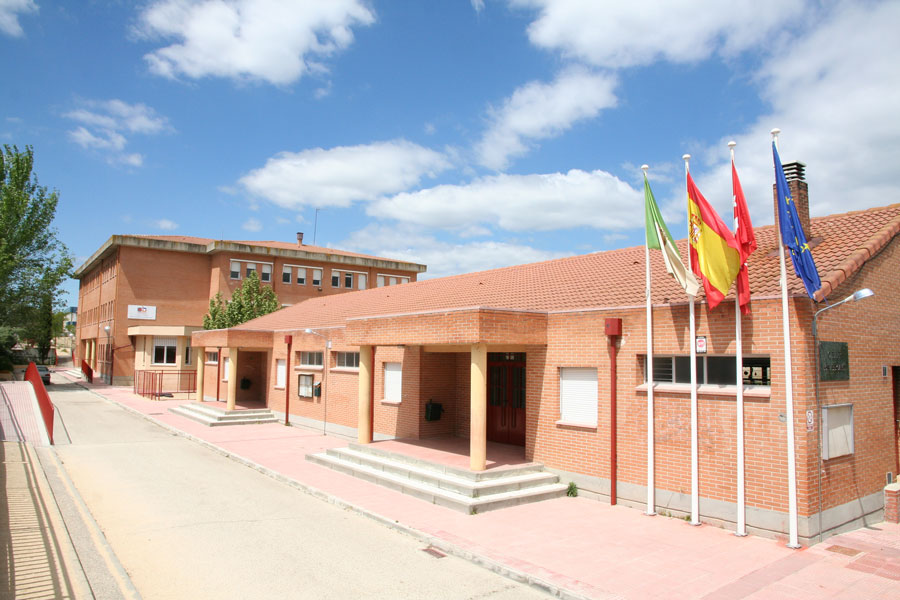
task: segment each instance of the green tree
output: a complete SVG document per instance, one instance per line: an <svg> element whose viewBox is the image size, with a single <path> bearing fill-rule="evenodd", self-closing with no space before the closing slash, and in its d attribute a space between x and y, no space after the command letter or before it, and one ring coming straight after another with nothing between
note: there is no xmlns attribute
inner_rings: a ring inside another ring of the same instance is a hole
<svg viewBox="0 0 900 600"><path fill-rule="evenodd" d="M270 286L262 286L257 273L253 270L242 285L233 292L232 297L229 301L223 301L221 293L217 293L215 297L211 299L209 313L203 317L203 329L219 329L230 328L253 319L273 312L280 307L275 293Z"/></svg>
<svg viewBox="0 0 900 600"><path fill-rule="evenodd" d="M58 193L38 184L37 176L33 174L34 157L32 147L28 146L22 152L15 146L4 145L0 157L0 325L27 328L32 320L40 316L40 308L49 299L51 306L59 301L61 282L70 275L72 260L65 245L57 238L57 231L52 226L58 202Z"/></svg>

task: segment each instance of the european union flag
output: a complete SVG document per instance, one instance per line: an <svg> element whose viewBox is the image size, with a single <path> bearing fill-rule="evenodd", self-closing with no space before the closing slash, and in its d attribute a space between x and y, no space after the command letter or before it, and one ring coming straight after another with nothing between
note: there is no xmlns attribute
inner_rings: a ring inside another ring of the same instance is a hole
<svg viewBox="0 0 900 600"><path fill-rule="evenodd" d="M821 281L803 230L800 221L798 213L785 177L781 161L774 141L772 142L775 168L779 225L782 241L789 248L795 272L802 280L809 297L814 299L814 294L821 286Z"/></svg>

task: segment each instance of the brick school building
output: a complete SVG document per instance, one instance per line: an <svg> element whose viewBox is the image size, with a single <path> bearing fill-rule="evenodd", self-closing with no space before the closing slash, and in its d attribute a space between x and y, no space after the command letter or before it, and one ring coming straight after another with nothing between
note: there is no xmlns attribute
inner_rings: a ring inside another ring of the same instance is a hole
<svg viewBox="0 0 900 600"><path fill-rule="evenodd" d="M422 265L303 244L303 233L298 233L297 242L217 240L187 236L113 235L73 274L80 282L74 361L76 368L85 362L103 379L121 385L131 385L135 370L174 372L193 372L199 363L190 345L191 333L201 328L210 300L219 292L227 300L251 272L256 272L263 286L271 287L284 308L313 297L327 297L351 291L411 282L426 268Z"/></svg>
<svg viewBox="0 0 900 600"><path fill-rule="evenodd" d="M646 372L645 258L642 246L326 297L317 297L231 329L193 332L192 343L207 361L198 373L203 399L264 405L283 414L288 403L291 421L354 437L363 443L390 438L421 440L451 436L468 440L470 470L483 471L488 441L519 447L524 460L539 461L587 493L608 501L614 480L617 501L646 511L648 434L654 441L655 512L677 516L689 515L691 499L690 396L688 304L684 293L666 273L660 253L651 251L654 361L653 374ZM743 381L736 381L735 310L732 296L711 313L698 297L696 336L705 340L705 353L698 355L699 512L701 521L730 527L736 520L737 428L743 427L746 462L746 524L751 533L783 537L788 531L787 427L795 428L799 541L809 544L830 533L882 520L884 486L898 473L898 382L900 378L900 241L900 204L808 220L805 227L823 284L819 293L833 303L864 287L876 294L820 315L817 338L847 352L830 358L827 381L817 377L812 325L815 311L827 305L810 300L788 263L789 305L794 412L787 413L777 232L773 226L757 228L758 249L749 261L752 316L743 319ZM809 215L803 168L794 168L790 185L802 214ZM736 386L744 386L744 423L736 422ZM653 429L648 433L647 386L654 385Z"/></svg>

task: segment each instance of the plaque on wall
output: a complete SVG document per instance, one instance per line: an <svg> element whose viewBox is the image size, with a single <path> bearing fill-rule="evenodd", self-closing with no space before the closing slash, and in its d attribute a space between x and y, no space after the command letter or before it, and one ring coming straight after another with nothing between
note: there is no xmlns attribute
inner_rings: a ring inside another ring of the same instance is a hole
<svg viewBox="0 0 900 600"><path fill-rule="evenodd" d="M131 319L148 320L156 320L156 306L136 305L128 305L127 310L127 318Z"/></svg>
<svg viewBox="0 0 900 600"><path fill-rule="evenodd" d="M846 342L835 342L819 341L819 375L820 381L845 381L850 379L849 368L848 345Z"/></svg>

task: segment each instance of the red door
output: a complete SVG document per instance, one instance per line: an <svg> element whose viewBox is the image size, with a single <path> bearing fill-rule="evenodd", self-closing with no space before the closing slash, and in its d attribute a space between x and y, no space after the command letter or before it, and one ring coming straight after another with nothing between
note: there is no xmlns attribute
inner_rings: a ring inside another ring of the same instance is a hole
<svg viewBox="0 0 900 600"><path fill-rule="evenodd" d="M487 439L491 441L521 446L525 446L525 408L526 386L525 353L488 353Z"/></svg>

